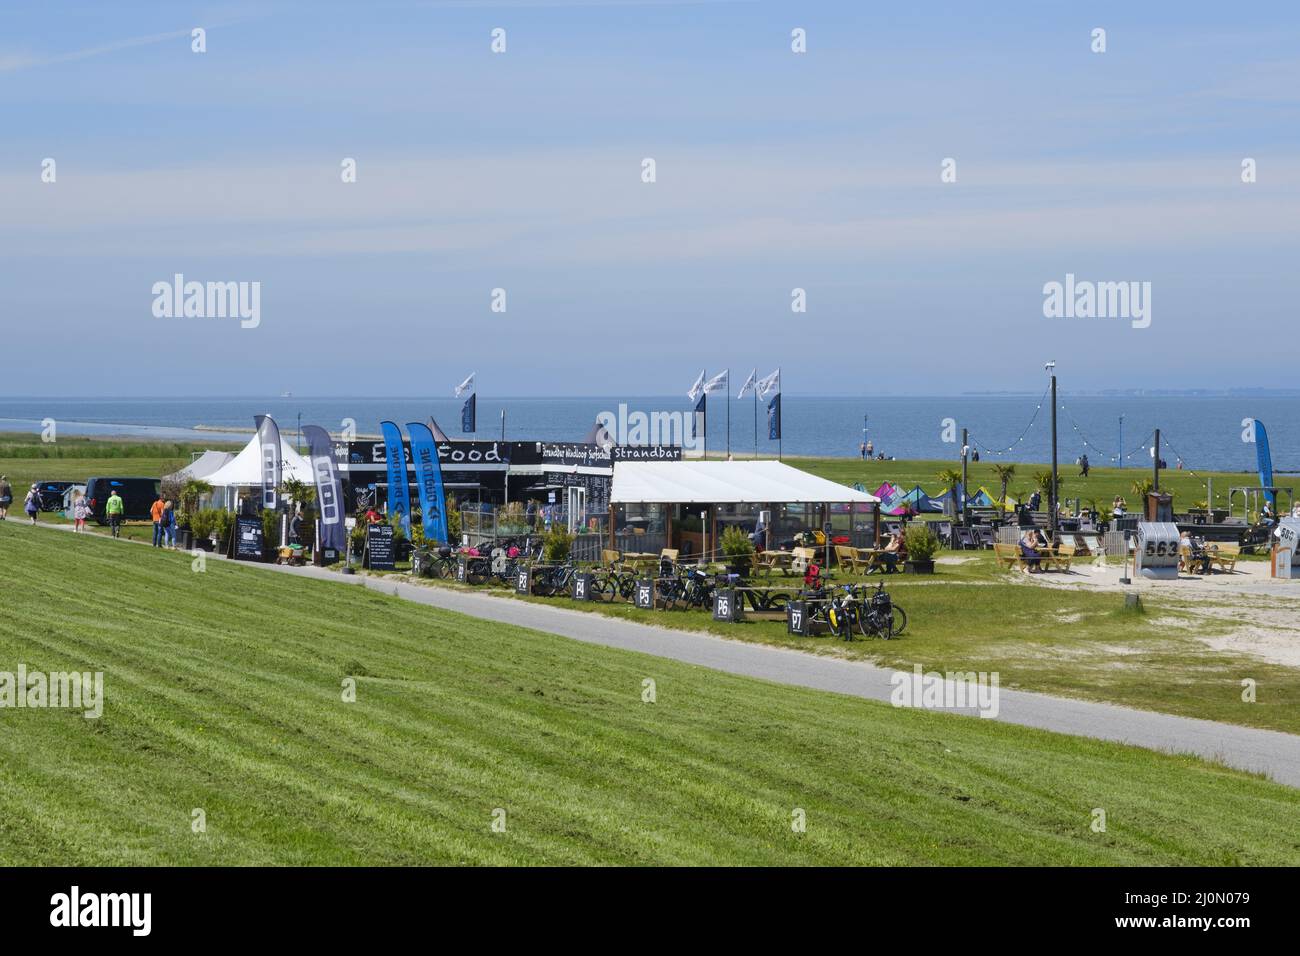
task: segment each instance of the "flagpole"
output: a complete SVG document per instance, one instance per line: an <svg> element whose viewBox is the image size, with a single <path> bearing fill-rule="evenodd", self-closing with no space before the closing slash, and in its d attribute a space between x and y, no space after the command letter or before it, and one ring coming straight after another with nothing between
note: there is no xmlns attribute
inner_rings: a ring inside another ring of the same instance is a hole
<svg viewBox="0 0 1300 956"><path fill-rule="evenodd" d="M782 460L782 449L783 423L778 418L778 461ZM781 395L781 386L780 367L777 368L777 394ZM778 407L778 417L781 413L780 404Z"/></svg>
<svg viewBox="0 0 1300 956"><path fill-rule="evenodd" d="M731 456L730 449L730 390L729 367L726 371L726 385L727 407L726 445L727 453L727 457L729 460Z"/></svg>
<svg viewBox="0 0 1300 956"><path fill-rule="evenodd" d="M707 461L707 389L702 394L704 413L703 411L702 432L702 443L703 447L702 454L703 459ZM708 380L707 372L707 367L701 372L701 386L703 389Z"/></svg>
<svg viewBox="0 0 1300 956"><path fill-rule="evenodd" d="M752 389L754 424L754 459L756 460L758 456L757 420L757 388Z"/></svg>

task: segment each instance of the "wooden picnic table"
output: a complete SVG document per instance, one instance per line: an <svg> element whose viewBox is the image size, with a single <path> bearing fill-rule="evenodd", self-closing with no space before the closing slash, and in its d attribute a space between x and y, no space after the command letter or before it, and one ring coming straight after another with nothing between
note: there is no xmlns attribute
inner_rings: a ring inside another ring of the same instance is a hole
<svg viewBox="0 0 1300 956"><path fill-rule="evenodd" d="M779 570L783 575L788 574L795 554L791 551L770 550L756 553L754 557L754 566L756 570L760 569L769 574L774 570Z"/></svg>

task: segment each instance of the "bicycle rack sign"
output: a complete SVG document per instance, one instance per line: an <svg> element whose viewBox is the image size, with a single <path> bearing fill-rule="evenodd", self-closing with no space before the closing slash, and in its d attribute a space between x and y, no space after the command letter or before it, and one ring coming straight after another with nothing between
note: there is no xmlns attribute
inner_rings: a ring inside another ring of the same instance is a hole
<svg viewBox="0 0 1300 956"><path fill-rule="evenodd" d="M522 565L516 570L515 590L517 594L526 595L531 594L531 570L527 565Z"/></svg>
<svg viewBox="0 0 1300 956"><path fill-rule="evenodd" d="M591 590L592 574L585 572L574 574L572 581L572 599L579 601L587 601L592 599Z"/></svg>
<svg viewBox="0 0 1300 956"><path fill-rule="evenodd" d="M714 592L713 613L713 620L734 623L742 620L742 608L736 598L735 592L731 589L719 589Z"/></svg>
<svg viewBox="0 0 1300 956"><path fill-rule="evenodd" d="M809 609L806 601L790 601L787 606L787 632L802 636L808 636L811 632L808 617Z"/></svg>
<svg viewBox="0 0 1300 956"><path fill-rule="evenodd" d="M651 579L640 579L635 582L634 598L635 606L641 609L653 610L655 603L655 582Z"/></svg>

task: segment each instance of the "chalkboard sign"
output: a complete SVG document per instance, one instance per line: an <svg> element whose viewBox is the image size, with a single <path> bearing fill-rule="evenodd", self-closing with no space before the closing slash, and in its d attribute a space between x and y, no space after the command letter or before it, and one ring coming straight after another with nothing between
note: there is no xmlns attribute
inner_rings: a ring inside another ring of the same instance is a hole
<svg viewBox="0 0 1300 956"><path fill-rule="evenodd" d="M263 561L263 525L260 517L237 517L232 533L231 556L236 560Z"/></svg>
<svg viewBox="0 0 1300 956"><path fill-rule="evenodd" d="M716 589L714 595L713 620L723 622L735 622L741 620L741 610L733 589Z"/></svg>
<svg viewBox="0 0 1300 956"><path fill-rule="evenodd" d="M654 609L654 581L649 579L636 580L634 593L635 607L643 609Z"/></svg>
<svg viewBox="0 0 1300 956"><path fill-rule="evenodd" d="M575 574L572 581L572 599L579 601L584 601L591 600L591 593L592 574L584 572Z"/></svg>
<svg viewBox="0 0 1300 956"><path fill-rule="evenodd" d="M790 601L787 606L787 632L798 635L808 635L810 632L807 618L808 612L807 604L802 601Z"/></svg>
<svg viewBox="0 0 1300 956"><path fill-rule="evenodd" d="M384 524L372 524L367 526L365 548L365 566L371 570L392 571L395 567L394 529L392 525Z"/></svg>

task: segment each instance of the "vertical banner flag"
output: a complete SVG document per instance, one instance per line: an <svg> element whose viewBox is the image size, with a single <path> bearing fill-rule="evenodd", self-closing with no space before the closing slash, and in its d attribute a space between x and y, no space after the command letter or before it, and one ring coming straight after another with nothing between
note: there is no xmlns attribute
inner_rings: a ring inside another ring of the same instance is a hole
<svg viewBox="0 0 1300 956"><path fill-rule="evenodd" d="M691 430L691 435L693 439L699 439L704 437L707 431L706 416L706 405L707 395L701 392L696 403L692 417Z"/></svg>
<svg viewBox="0 0 1300 956"><path fill-rule="evenodd" d="M476 431L476 410L475 373L472 373L454 389L454 397L459 398L467 392L471 393L463 406L461 416L463 433L472 433Z"/></svg>
<svg viewBox="0 0 1300 956"><path fill-rule="evenodd" d="M409 540L410 532L410 505L406 462L401 434L396 424L390 421L380 422L385 447L388 485L388 508L390 515L399 514L403 529Z"/></svg>
<svg viewBox="0 0 1300 956"><path fill-rule="evenodd" d="M276 422L268 415L256 415L255 420L259 444L262 480L261 485L261 507L265 509L276 510L279 504L279 488L282 482L282 454L280 434Z"/></svg>
<svg viewBox="0 0 1300 956"><path fill-rule="evenodd" d="M756 368L754 368L744 382L737 396L737 400L741 400L748 395L752 395L753 399L754 457L757 458L758 451L757 408L758 401Z"/></svg>
<svg viewBox="0 0 1300 956"><path fill-rule="evenodd" d="M449 544L443 481L435 438L430 428L422 423L407 423L407 430L411 440L412 457L416 475L416 482L421 505L423 533L428 541L441 545Z"/></svg>
<svg viewBox="0 0 1300 956"><path fill-rule="evenodd" d="M471 393L463 406L461 415L462 429L462 433L474 433L476 430L476 393Z"/></svg>
<svg viewBox="0 0 1300 956"><path fill-rule="evenodd" d="M768 402L768 420L769 440L779 440L781 436L781 419L780 368L757 382L755 387L759 399ZM771 400L767 401L770 394Z"/></svg>
<svg viewBox="0 0 1300 956"><path fill-rule="evenodd" d="M726 447L728 455L730 455L730 394L729 369L716 375L702 386L705 395L721 391L726 395L727 404Z"/></svg>
<svg viewBox="0 0 1300 956"><path fill-rule="evenodd" d="M1273 483L1273 472L1269 442L1265 427L1261 421L1257 419L1253 421L1257 456L1257 463L1262 487L1271 487ZM1265 496L1272 507L1276 510L1276 492L1266 492Z"/></svg>
<svg viewBox="0 0 1300 956"><path fill-rule="evenodd" d="M341 483L336 465L333 441L325 429L316 425L303 426L302 433L308 444L310 462L315 480L319 518L319 540L322 548L342 552L346 547L345 510Z"/></svg>

